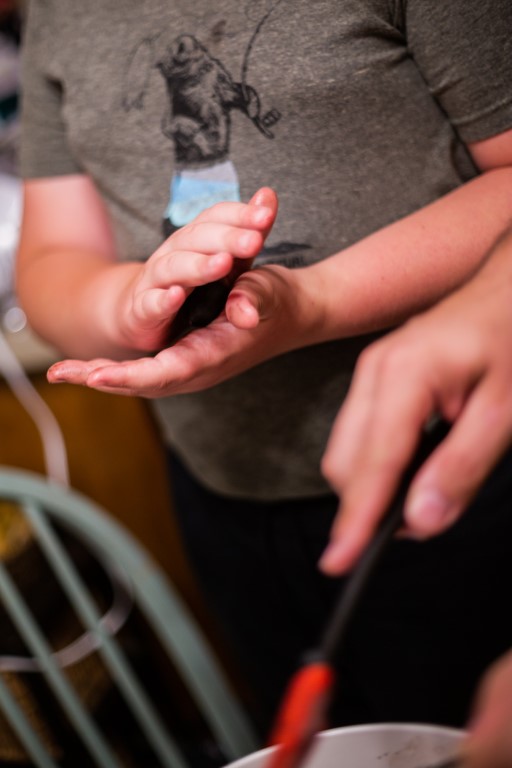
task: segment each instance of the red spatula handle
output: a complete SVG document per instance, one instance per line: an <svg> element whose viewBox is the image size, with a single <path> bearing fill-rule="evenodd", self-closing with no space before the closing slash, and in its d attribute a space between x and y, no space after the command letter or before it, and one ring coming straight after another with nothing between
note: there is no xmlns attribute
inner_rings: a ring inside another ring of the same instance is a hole
<svg viewBox="0 0 512 768"><path fill-rule="evenodd" d="M326 727L325 719L326 711L335 677L333 669L325 662L313 662L300 669L292 679L286 693L270 743L278 746L265 768L291 768L303 757L316 733Z"/></svg>

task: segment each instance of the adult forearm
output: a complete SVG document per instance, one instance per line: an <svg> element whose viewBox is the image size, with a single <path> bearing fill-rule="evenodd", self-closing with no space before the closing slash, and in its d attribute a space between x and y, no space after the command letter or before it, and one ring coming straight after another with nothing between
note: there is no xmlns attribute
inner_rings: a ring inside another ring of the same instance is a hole
<svg viewBox="0 0 512 768"><path fill-rule="evenodd" d="M475 272L495 243L512 221L512 167L489 171L420 210L376 232L330 258L305 269L302 282L317 312L319 306L312 297L317 294L324 297L320 318L311 326L312 342L360 334L390 327L434 303L440 298L461 284Z"/></svg>

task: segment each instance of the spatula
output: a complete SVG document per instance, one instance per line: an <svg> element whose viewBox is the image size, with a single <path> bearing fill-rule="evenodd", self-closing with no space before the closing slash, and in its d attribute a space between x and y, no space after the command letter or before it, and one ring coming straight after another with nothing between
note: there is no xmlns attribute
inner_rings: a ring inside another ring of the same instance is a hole
<svg viewBox="0 0 512 768"><path fill-rule="evenodd" d="M391 540L403 521L403 507L410 482L423 462L448 433L449 425L441 419L436 419L425 429L414 457L402 478L400 485L375 534L350 575L317 650L306 655L303 665L291 680L278 715L271 740L278 747L272 753L265 768L297 768L307 753L316 733L326 727L326 715L335 681L335 663L342 651L351 620L360 603L365 590ZM438 768L450 768L457 763L448 763Z"/></svg>

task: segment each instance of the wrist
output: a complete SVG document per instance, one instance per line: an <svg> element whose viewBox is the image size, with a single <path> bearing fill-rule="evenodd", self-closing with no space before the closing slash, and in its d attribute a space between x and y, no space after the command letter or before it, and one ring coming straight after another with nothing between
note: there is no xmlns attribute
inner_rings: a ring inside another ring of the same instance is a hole
<svg viewBox="0 0 512 768"><path fill-rule="evenodd" d="M329 333L329 318L326 309L326 292L316 264L311 266L286 270L289 274L289 283L287 295L290 306L289 312L294 319L297 329L295 336L298 346L308 346L324 342L333 338Z"/></svg>
<svg viewBox="0 0 512 768"><path fill-rule="evenodd" d="M124 356L135 349L132 324L130 319L131 305L130 295L134 281L140 272L141 266L138 262L119 262L106 266L100 270L90 284L84 297L84 301L95 308L94 312L98 337L104 340L102 344L106 351L110 350L109 356L115 357Z"/></svg>
<svg viewBox="0 0 512 768"><path fill-rule="evenodd" d="M272 346L273 354L280 354L295 349L320 343L325 340L325 309L323 303L323 294L319 291L316 273L309 268L299 268L293 269L279 265L264 265L249 272L240 282L240 286L250 298L250 302L254 307L259 318L259 325L263 326L269 323L272 327L271 339L267 335L266 344Z"/></svg>

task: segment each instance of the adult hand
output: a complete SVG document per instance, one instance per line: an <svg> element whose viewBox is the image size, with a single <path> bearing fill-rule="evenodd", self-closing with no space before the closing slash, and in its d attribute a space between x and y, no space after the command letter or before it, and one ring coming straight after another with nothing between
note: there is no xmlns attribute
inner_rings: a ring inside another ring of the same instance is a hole
<svg viewBox="0 0 512 768"><path fill-rule="evenodd" d="M512 764L512 651L493 665L486 675L479 691L467 746L468 756L468 768L510 768Z"/></svg>
<svg viewBox="0 0 512 768"><path fill-rule="evenodd" d="M512 278L512 235L499 245L494 256L471 282L435 307L368 348L360 358L350 392L335 422L323 460L323 473L343 501L332 531L331 541L319 564L326 573L339 574L351 568L368 541L384 512L414 451L424 424L433 413L438 413L454 424L448 436L419 470L410 487L405 507L405 521L409 534L421 538L440 533L458 518L512 439L512 302L509 297Z"/></svg>
<svg viewBox="0 0 512 768"><path fill-rule="evenodd" d="M154 356L120 362L104 359L97 359L89 361L67 360L55 364L48 371L48 381L80 384L106 392L153 398L196 391L210 387L266 360L292 348L301 335L299 324L307 322L305 314L294 314L295 305L293 285L295 271L274 265L246 272L238 280L224 312L209 325L196 330ZM244 327L238 327L229 320L233 314Z"/></svg>

